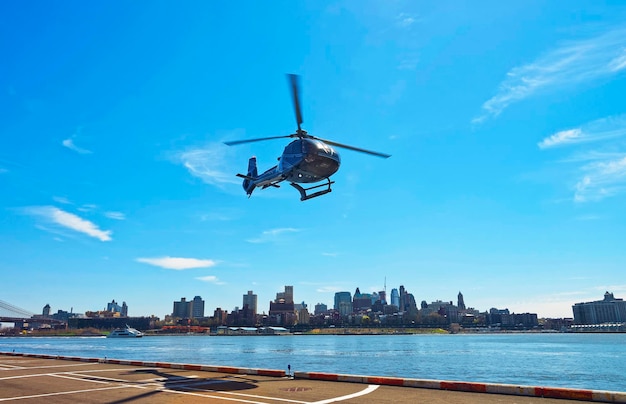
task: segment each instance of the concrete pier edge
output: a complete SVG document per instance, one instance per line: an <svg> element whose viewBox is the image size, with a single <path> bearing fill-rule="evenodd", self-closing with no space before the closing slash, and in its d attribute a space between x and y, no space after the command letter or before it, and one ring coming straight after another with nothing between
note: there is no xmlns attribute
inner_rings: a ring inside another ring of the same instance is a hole
<svg viewBox="0 0 626 404"><path fill-rule="evenodd" d="M626 392L563 388L557 387L533 386L438 380L340 374L316 372L293 372L293 377L297 379L359 383L455 391L539 397L610 403L626 403ZM287 373L283 370L248 368L175 363L97 358L91 358L55 355L8 352L0 352L0 355L87 362L177 369L215 372L233 374L257 375L275 377L286 377Z"/></svg>

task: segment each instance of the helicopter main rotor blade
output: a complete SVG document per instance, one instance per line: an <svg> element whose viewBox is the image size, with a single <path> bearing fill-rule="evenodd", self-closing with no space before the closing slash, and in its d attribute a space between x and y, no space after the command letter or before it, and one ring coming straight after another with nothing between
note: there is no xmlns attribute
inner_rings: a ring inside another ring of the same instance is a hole
<svg viewBox="0 0 626 404"><path fill-rule="evenodd" d="M289 77L292 91L292 96L295 112L298 130L298 135L301 131L301 125L303 122L300 105L299 98L299 92L298 75L293 74L289 74L288 77Z"/></svg>
<svg viewBox="0 0 626 404"><path fill-rule="evenodd" d="M260 138L241 140L222 142L225 144L231 146L242 144L255 142L269 140L276 139L293 137L293 135L288 135L284 136L276 136L270 137Z"/></svg>
<svg viewBox="0 0 626 404"><path fill-rule="evenodd" d="M319 138L312 136L312 138L320 140L330 145L339 147L351 150L368 154L373 155L378 157L387 158L391 157L391 155L389 154L372 151L352 146L332 141L324 139Z"/></svg>

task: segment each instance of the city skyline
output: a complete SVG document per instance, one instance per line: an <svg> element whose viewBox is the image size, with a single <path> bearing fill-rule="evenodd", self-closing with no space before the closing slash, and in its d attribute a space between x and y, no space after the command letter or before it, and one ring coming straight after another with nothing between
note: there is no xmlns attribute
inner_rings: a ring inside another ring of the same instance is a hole
<svg viewBox="0 0 626 404"><path fill-rule="evenodd" d="M509 310L509 306L482 308L466 305L464 296L460 290L456 297L457 301L439 298L429 301L422 299L418 299L402 285L397 288L391 288L391 300L381 299L381 291L369 293L362 293L357 285L354 295L351 291L337 291L333 297L334 303L329 305L321 302L313 304L306 302L298 303L293 295L293 286L285 286L285 292L276 292L275 298L267 302L267 310L258 307L257 300L258 296L254 292L249 290L243 297L241 304L230 309L218 304L214 306L207 305L201 295L195 295L193 299L188 300L185 296L173 301L173 310L162 315L150 314L163 320L167 316L182 318L189 317L189 318L210 317L210 311L219 310L230 313L241 309L252 302L251 311L256 314L269 314L271 304L285 298L287 293L291 293L286 300L299 306L301 303L305 303L310 315L314 314L319 305L341 312L340 304L342 295L350 302L350 313L353 312L353 300L358 294L381 300L387 305L395 305L401 312L408 309L401 303L394 303L394 292L398 293L399 289L404 294L411 296L412 302L419 309L424 303L428 305L449 304L456 307L460 310L465 310L486 313L492 310L502 310L509 311L513 314L523 314L530 313L530 311L519 311ZM117 312L124 316L128 314L128 307L125 300L121 306L114 299L105 306L102 311ZM571 306L572 312L569 316L557 317L543 316L536 312L538 318L550 318L554 319L573 318L578 307L584 306L599 301L597 300L576 302ZM36 315L41 312L45 317L58 311L77 314L84 314L63 308L53 309L48 302L41 311L31 311ZM609 296L614 300L614 294L606 291L604 295L604 301ZM30 310L23 308L15 307L16 314L20 310ZM129 315L129 317L143 317L146 315ZM202 305L194 307L193 303L198 302ZM87 310L94 313L100 310ZM400 299L401 294L395 297ZM624 300L620 298L616 300Z"/></svg>
<svg viewBox="0 0 626 404"><path fill-rule="evenodd" d="M379 292L386 285L404 285L419 301L452 298L462 289L467 304L481 310L496 306L552 318L569 317L574 303L593 300L606 291L626 295L624 235L626 231L626 113L622 100L626 90L626 5L579 0L571 2L542 1L421 3L380 1L196 3L179 6L155 2L51 4L38 0L34 4L8 3L0 16L1 54L5 56L0 76L0 299L37 312L46 304L77 312L101 309L98 302L126 301L130 315L163 316L180 297L203 296L207 306L240 307L242 293L253 289L262 308L285 285L294 285L296 302L332 304L337 290ZM387 160L338 148L342 161L331 193L303 202L288 182L247 196L236 173L246 172L250 156L256 156L260 172L274 166L289 140L281 139L229 147L224 141L289 135L298 129L286 73L300 75L303 127L310 135L392 155Z"/></svg>

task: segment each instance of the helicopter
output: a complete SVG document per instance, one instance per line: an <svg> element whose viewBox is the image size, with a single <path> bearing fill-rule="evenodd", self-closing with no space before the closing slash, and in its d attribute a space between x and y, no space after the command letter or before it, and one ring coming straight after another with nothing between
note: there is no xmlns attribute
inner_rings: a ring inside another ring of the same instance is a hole
<svg viewBox="0 0 626 404"><path fill-rule="evenodd" d="M389 154L376 152L316 137L309 134L301 128L303 121L300 104L299 89L299 76L294 74L287 74L291 89L297 126L296 132L289 135L277 136L224 142L227 146L232 146L246 143L285 138L296 138L287 145L278 160L278 164L259 175L255 155L249 159L247 174L237 174L237 177L243 178L243 187L249 198L257 187L264 189L270 187L279 188L282 181L286 181L300 192L301 202L310 199L332 192L331 185L335 183L329 177L339 170L341 161L340 156L332 146L343 148L384 158L389 158ZM324 180L323 184L310 186L301 184L313 184Z"/></svg>

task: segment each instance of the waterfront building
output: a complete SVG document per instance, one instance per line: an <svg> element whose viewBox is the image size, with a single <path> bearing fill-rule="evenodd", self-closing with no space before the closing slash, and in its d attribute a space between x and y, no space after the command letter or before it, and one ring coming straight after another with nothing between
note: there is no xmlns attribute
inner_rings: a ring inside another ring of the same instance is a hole
<svg viewBox="0 0 626 404"><path fill-rule="evenodd" d="M352 312L352 297L350 292L344 291L342 292L336 292L334 298L334 309L340 312L341 312L340 307L342 303L346 303L350 305L350 310L347 314L353 313Z"/></svg>
<svg viewBox="0 0 626 404"><path fill-rule="evenodd" d="M308 311L307 306L303 301L301 305L296 305L297 315L297 323L299 324L303 324L308 325L310 322L310 315Z"/></svg>
<svg viewBox="0 0 626 404"><path fill-rule="evenodd" d="M403 285L400 286L399 295L399 310L402 312L406 310L405 307L405 296L407 292L406 291Z"/></svg>
<svg viewBox="0 0 626 404"><path fill-rule="evenodd" d="M191 302L191 317L194 318L202 318L204 317L204 313L205 303L200 296L195 296L193 300Z"/></svg>
<svg viewBox="0 0 626 404"><path fill-rule="evenodd" d="M119 313L120 317L125 317L127 316L128 308L125 302L124 301L122 305L120 305L114 300L112 300L112 302L107 304L107 308L106 311L113 313Z"/></svg>
<svg viewBox="0 0 626 404"><path fill-rule="evenodd" d="M50 317L50 313L51 307L49 304L46 304L43 309L42 313L43 317Z"/></svg>
<svg viewBox="0 0 626 404"><path fill-rule="evenodd" d="M400 311L405 311L408 313L412 314L416 314L418 311L416 301L413 294L404 291L404 294L400 296L400 305L404 308Z"/></svg>
<svg viewBox="0 0 626 404"><path fill-rule="evenodd" d="M296 324L297 317L294 303L288 303L283 300L285 299L281 299L277 302L270 302L270 307L268 315L268 320L271 325L275 325L290 326Z"/></svg>
<svg viewBox="0 0 626 404"><path fill-rule="evenodd" d="M348 301L341 301L340 300L339 305L337 310L341 316L348 316L352 314L353 312L352 302Z"/></svg>
<svg viewBox="0 0 626 404"><path fill-rule="evenodd" d="M357 286L354 296L352 300L352 311L356 313L370 309L372 306L372 294L366 293L361 293L359 288Z"/></svg>
<svg viewBox="0 0 626 404"><path fill-rule="evenodd" d="M237 308L227 315L227 325L244 326L255 326L257 322L256 315L248 305L249 304L244 304L244 307L240 310Z"/></svg>
<svg viewBox="0 0 626 404"><path fill-rule="evenodd" d="M388 304L387 303L386 296L386 291L383 290L378 292L378 297L377 301L379 301L384 305Z"/></svg>
<svg viewBox="0 0 626 404"><path fill-rule="evenodd" d="M327 305L322 303L315 304L314 315L318 315L326 313L328 310Z"/></svg>
<svg viewBox="0 0 626 404"><path fill-rule="evenodd" d="M228 312L218 307L214 311L213 317L218 325L224 325L228 322L227 321Z"/></svg>
<svg viewBox="0 0 626 404"><path fill-rule="evenodd" d="M193 300L187 301L185 297L182 297L180 301L175 301L173 305L173 309L172 316L179 318L204 318L205 301L199 296L195 296Z"/></svg>
<svg viewBox="0 0 626 404"><path fill-rule="evenodd" d="M294 303L293 296L293 286L285 286L284 292L278 292L276 296L275 302L277 302L282 299L285 303L289 303L293 304Z"/></svg>
<svg viewBox="0 0 626 404"><path fill-rule="evenodd" d="M270 302L270 309L268 315L268 320L271 325L292 326L297 322L297 313L293 299L293 286L285 286L284 292L277 292L275 301Z"/></svg>
<svg viewBox="0 0 626 404"><path fill-rule="evenodd" d="M173 305L173 310L172 315L173 317L184 318L188 318L190 314L190 302L186 301L186 297L182 297L180 301L175 301Z"/></svg>
<svg viewBox="0 0 626 404"><path fill-rule="evenodd" d="M257 313L257 295L252 292L254 291L248 291L246 295L243 295L243 308L247 305L254 315L258 314Z"/></svg>
<svg viewBox="0 0 626 404"><path fill-rule="evenodd" d="M453 305L452 301L446 302L438 300L429 304L424 308L424 302L421 303L422 309L422 315L427 316L433 313L435 313L447 319L447 323L454 323L459 322L459 314L457 306Z"/></svg>
<svg viewBox="0 0 626 404"><path fill-rule="evenodd" d="M574 324L579 325L591 325L607 323L617 323L626 322L626 302L620 298L615 298L613 294L607 291L604 296L604 300L590 302L578 303L572 306L574 317Z"/></svg>

